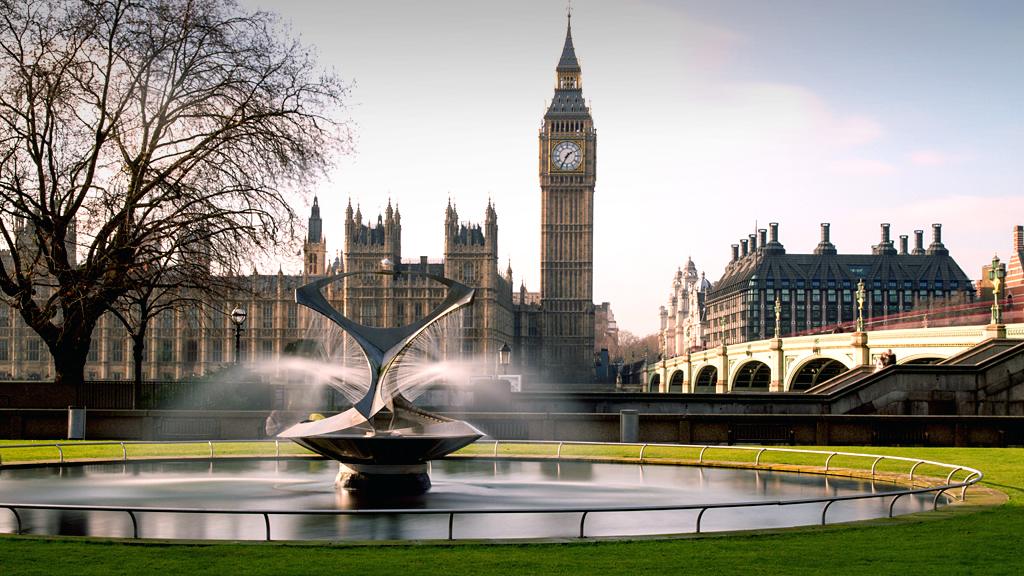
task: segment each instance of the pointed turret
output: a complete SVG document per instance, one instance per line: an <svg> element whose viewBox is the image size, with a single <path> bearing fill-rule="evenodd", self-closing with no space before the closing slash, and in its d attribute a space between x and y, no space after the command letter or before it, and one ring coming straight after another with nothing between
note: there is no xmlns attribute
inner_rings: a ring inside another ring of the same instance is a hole
<svg viewBox="0 0 1024 576"><path fill-rule="evenodd" d="M556 68L556 78L555 93L547 112L546 118L558 117L562 118L569 117L578 118L589 117L589 112L582 95L581 68L575 54L571 32L571 14L570 16L565 41L560 59Z"/></svg>
<svg viewBox="0 0 1024 576"><path fill-rule="evenodd" d="M320 209L318 203L318 198L314 196L313 204L311 210L311 214L308 223L308 241L311 243L319 243L322 239L322 221L320 215Z"/></svg>
<svg viewBox="0 0 1024 576"><path fill-rule="evenodd" d="M324 273L326 265L326 240L323 234L318 199L315 195L308 223L308 235L303 247L304 259L304 274L309 275L319 275Z"/></svg>
<svg viewBox="0 0 1024 576"><path fill-rule="evenodd" d="M571 12L567 17L567 29L566 36L563 48L556 70L559 72L580 72L580 66L575 54L571 31Z"/></svg>

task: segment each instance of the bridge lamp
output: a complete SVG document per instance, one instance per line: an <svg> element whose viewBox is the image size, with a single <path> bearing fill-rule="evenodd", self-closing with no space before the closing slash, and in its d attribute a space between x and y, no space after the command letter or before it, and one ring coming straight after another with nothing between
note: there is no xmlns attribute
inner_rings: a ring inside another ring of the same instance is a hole
<svg viewBox="0 0 1024 576"><path fill-rule="evenodd" d="M857 287L856 296L858 311L856 326L856 332L864 332L864 325L863 310L865 299L865 288L863 279L859 279Z"/></svg>
<svg viewBox="0 0 1024 576"><path fill-rule="evenodd" d="M1001 311L999 302L1003 281L1006 275L1005 267L1001 263L997 255L995 255L991 263L989 274L989 278L992 283L993 289L993 304L991 310L991 323L997 325L1002 323Z"/></svg>
<svg viewBox="0 0 1024 576"><path fill-rule="evenodd" d="M234 324L235 344L235 363L238 364L240 359L240 339L243 328L242 327L247 317L247 313L245 309L240 307L235 307L230 314L230 321Z"/></svg>

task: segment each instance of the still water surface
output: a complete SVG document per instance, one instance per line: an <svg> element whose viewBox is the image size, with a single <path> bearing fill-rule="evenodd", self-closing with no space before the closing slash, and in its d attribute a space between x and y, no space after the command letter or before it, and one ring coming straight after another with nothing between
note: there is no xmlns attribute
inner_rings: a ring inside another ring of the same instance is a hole
<svg viewBox="0 0 1024 576"><path fill-rule="evenodd" d="M438 509L548 508L688 504L813 498L828 495L889 492L900 488L892 484L796 473L674 466L567 462L456 460L434 461L431 472L433 488L424 495L365 500L333 487L338 463L315 460L139 462L1 470L0 475L0 502L123 506L278 510L282 511L399 508ZM447 537L448 515L308 516L287 514L271 516L273 539L367 540L378 539L430 539ZM199 539L264 539L264 519L257 515L137 513L141 538ZM520 514L459 514L454 521L454 538L569 537L578 535L580 514L524 513ZM131 537L133 528L127 513L21 510L24 533ZM702 532L819 524L823 504L708 510L702 518ZM587 536L662 534L694 531L697 511L675 511L590 513L586 521ZM833 503L828 512L828 523L887 516L890 497ZM902 496L895 508L897 515L929 509L933 495ZM16 525L10 511L0 510L0 532L14 532Z"/></svg>

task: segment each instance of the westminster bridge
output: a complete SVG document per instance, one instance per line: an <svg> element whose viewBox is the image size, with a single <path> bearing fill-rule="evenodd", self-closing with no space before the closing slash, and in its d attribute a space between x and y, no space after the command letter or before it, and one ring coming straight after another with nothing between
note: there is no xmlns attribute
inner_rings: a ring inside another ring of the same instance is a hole
<svg viewBox="0 0 1024 576"><path fill-rule="evenodd" d="M831 334L820 334L761 340L723 346L664 359L649 366L645 375L645 391L680 393L718 393L748 391L786 392L807 390L854 368L874 365L879 356L891 349L899 364L934 364L993 338L1024 339L1024 323L1013 324L897 329Z"/></svg>

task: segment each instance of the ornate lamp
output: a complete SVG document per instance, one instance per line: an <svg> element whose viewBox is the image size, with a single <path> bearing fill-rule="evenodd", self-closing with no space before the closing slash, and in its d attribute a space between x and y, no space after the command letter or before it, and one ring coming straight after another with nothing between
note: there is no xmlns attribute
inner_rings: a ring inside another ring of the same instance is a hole
<svg viewBox="0 0 1024 576"><path fill-rule="evenodd" d="M857 287L856 296L858 311L856 326L856 332L864 332L864 323L863 310L865 299L865 288L863 279L859 279Z"/></svg>
<svg viewBox="0 0 1024 576"><path fill-rule="evenodd" d="M235 307L230 314L230 321L234 324L235 342L235 364L239 363L240 357L240 339L243 328L242 327L247 318L247 313L245 309L240 307Z"/></svg>
<svg viewBox="0 0 1024 576"><path fill-rule="evenodd" d="M989 275L993 288L993 304L991 310L991 324L997 325L1002 323L1001 309L999 303L1003 281L1006 275L1005 267L1001 263L997 255L995 255L992 260Z"/></svg>
<svg viewBox="0 0 1024 576"><path fill-rule="evenodd" d="M781 317L782 305L779 299L778 295L776 295L774 305L775 320L774 335L775 338L781 338Z"/></svg>

